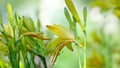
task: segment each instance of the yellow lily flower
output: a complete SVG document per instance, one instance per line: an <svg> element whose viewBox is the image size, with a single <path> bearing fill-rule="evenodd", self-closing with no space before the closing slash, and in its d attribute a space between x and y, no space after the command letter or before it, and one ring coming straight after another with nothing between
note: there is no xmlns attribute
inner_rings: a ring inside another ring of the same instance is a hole
<svg viewBox="0 0 120 68"><path fill-rule="evenodd" d="M59 37L55 39L49 43L47 47L47 51L49 52L48 55L50 52L50 56L54 56L52 58L53 65L54 64L60 51L61 51L64 46L67 46L68 49L73 50L72 46L68 44L72 44L70 43L74 42L74 38L73 37L68 30L67 30L62 26L54 24L55 25L47 25L47 27L50 31L58 36Z"/></svg>

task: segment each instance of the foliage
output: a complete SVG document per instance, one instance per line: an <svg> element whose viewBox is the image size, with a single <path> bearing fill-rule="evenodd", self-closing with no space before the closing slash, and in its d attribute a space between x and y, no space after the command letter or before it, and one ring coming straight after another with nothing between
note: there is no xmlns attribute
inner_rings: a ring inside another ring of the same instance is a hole
<svg viewBox="0 0 120 68"><path fill-rule="evenodd" d="M0 36L1 43L0 48L1 46L0 51L2 51L3 55L1 53L0 56L2 57L6 56L10 59L6 61L7 64L10 63L8 67L17 68L32 68L36 66L34 61L33 61L35 56L39 56L42 60L45 68L47 68L45 57L45 44L43 40L49 40L49 38L44 37L42 31L40 29L40 22L38 19L38 24L36 27L32 19L28 17L22 16L24 17L21 17L16 13L14 16L11 5L9 3L7 8L8 10L8 23L7 25L3 24L1 17L0 18L0 24L1 26L0 33L1 31ZM3 65L4 64L1 59L1 63L0 66L3 68L5 67L2 67Z"/></svg>

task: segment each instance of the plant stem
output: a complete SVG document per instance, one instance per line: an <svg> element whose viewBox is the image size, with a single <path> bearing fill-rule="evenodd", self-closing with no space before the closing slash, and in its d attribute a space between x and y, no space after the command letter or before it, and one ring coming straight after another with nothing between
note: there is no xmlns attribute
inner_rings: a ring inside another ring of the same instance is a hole
<svg viewBox="0 0 120 68"><path fill-rule="evenodd" d="M78 39L79 41L78 37L76 25L76 21L74 17L73 18L73 24L74 28L73 26L74 37L76 41L76 45L79 45ZM79 68L83 68L81 66L80 53L80 48L78 46L78 52L79 64Z"/></svg>
<svg viewBox="0 0 120 68"><path fill-rule="evenodd" d="M78 46L78 51L79 63L79 68L83 68L81 66L80 54L80 50Z"/></svg>
<svg viewBox="0 0 120 68"><path fill-rule="evenodd" d="M86 68L86 30L84 33L84 68Z"/></svg>

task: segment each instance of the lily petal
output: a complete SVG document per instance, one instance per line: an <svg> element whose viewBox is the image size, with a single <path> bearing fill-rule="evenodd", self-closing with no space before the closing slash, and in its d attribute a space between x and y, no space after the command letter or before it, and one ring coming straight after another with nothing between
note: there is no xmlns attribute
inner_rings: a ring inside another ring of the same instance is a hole
<svg viewBox="0 0 120 68"><path fill-rule="evenodd" d="M73 38L69 31L62 26L54 24L55 25L47 25L47 27L51 32L55 34L59 37L63 39L68 39L66 40L70 39L69 40L73 39Z"/></svg>
<svg viewBox="0 0 120 68"><path fill-rule="evenodd" d="M53 56L52 60L53 64L54 64L56 60L59 53L63 47L72 42L74 41L72 40L67 40L57 46L55 50L54 50L52 54Z"/></svg>

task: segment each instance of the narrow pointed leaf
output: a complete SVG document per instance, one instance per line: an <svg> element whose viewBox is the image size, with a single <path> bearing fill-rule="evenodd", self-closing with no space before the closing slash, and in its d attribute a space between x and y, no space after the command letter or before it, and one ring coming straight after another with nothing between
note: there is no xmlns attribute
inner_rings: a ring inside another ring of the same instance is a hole
<svg viewBox="0 0 120 68"><path fill-rule="evenodd" d="M33 20L31 18L29 19L30 23L30 27L29 28L33 31L35 32L36 30Z"/></svg>
<svg viewBox="0 0 120 68"><path fill-rule="evenodd" d="M0 26L2 23L2 17L0 13Z"/></svg>
<svg viewBox="0 0 120 68"><path fill-rule="evenodd" d="M31 32L35 32L36 31L33 20L32 19L27 17L23 17L23 25L27 30Z"/></svg>
<svg viewBox="0 0 120 68"><path fill-rule="evenodd" d="M23 25L25 29L26 27L26 30L31 31L28 26L29 26L29 22L27 18L23 16L22 19L23 17Z"/></svg>
<svg viewBox="0 0 120 68"><path fill-rule="evenodd" d="M37 25L37 31L40 32L41 26L40 20L38 18Z"/></svg>
<svg viewBox="0 0 120 68"><path fill-rule="evenodd" d="M19 28L21 25L21 21L19 20L21 20L17 12L15 14L15 20Z"/></svg>

